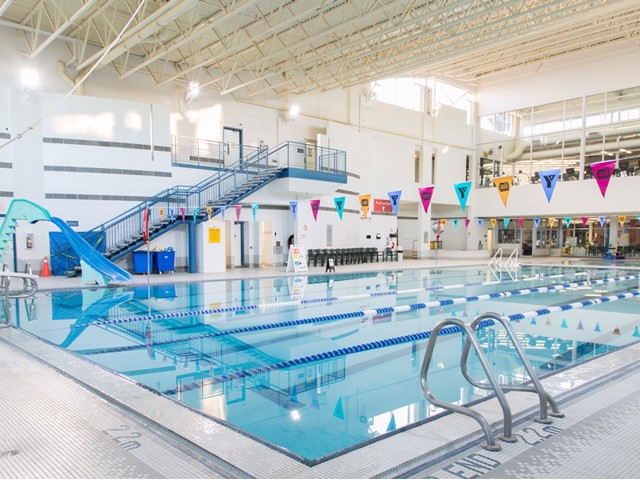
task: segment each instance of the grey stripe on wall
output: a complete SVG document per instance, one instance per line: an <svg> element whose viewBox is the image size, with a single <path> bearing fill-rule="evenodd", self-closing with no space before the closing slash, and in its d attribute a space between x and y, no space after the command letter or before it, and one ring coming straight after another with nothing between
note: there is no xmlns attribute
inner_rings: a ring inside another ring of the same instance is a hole
<svg viewBox="0 0 640 480"><path fill-rule="evenodd" d="M93 140L76 139L53 137L43 137L43 143L60 144L70 145L91 146L134 149L141 150L151 150L151 144L143 144L120 142L99 141ZM172 150L169 146L156 146L154 146L154 151L169 152Z"/></svg>
<svg viewBox="0 0 640 480"><path fill-rule="evenodd" d="M55 193L49 193L45 194L45 199L83 200L113 201L122 201L141 202L145 201L149 197L139 196L106 195L73 194Z"/></svg>
<svg viewBox="0 0 640 480"><path fill-rule="evenodd" d="M12 169L12 163L6 162L0 162L0 168Z"/></svg>
<svg viewBox="0 0 640 480"><path fill-rule="evenodd" d="M6 191L0 191L0 197L8 197L12 198L14 196L14 192Z"/></svg>
<svg viewBox="0 0 640 480"><path fill-rule="evenodd" d="M83 173L111 174L126 175L150 176L157 177L172 177L172 173L168 172L122 169L108 168L86 167L64 166L44 166L44 171L70 172Z"/></svg>
<svg viewBox="0 0 640 480"><path fill-rule="evenodd" d="M6 133L2 132L1 134L0 132L0 139L10 139L11 137L12 136L8 133Z"/></svg>

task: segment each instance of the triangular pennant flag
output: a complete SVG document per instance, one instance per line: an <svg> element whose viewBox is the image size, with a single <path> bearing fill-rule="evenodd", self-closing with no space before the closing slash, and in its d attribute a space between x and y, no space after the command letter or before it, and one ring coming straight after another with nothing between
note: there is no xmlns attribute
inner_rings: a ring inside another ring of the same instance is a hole
<svg viewBox="0 0 640 480"><path fill-rule="evenodd" d="M470 221L470 219L469 218L465 218L464 220L465 228L468 228Z"/></svg>
<svg viewBox="0 0 640 480"><path fill-rule="evenodd" d="M511 220L510 218L504 218L503 221L504 228L506 229Z"/></svg>
<svg viewBox="0 0 640 480"><path fill-rule="evenodd" d="M175 218L175 209L174 207L170 207L169 210L169 216L171 221L173 222Z"/></svg>
<svg viewBox="0 0 640 480"><path fill-rule="evenodd" d="M586 228L589 217L587 216L583 216L581 217L582 225L584 228L585 226Z"/></svg>
<svg viewBox="0 0 640 480"><path fill-rule="evenodd" d="M240 221L241 212L242 210L242 206L240 205L235 205L236 217L236 221Z"/></svg>
<svg viewBox="0 0 640 480"><path fill-rule="evenodd" d="M290 201L290 208L293 216L293 220L294 222L296 221L297 211L298 202L296 201Z"/></svg>
<svg viewBox="0 0 640 480"><path fill-rule="evenodd" d="M225 214L227 206L221 206L220 209L221 217L224 222L225 219Z"/></svg>
<svg viewBox="0 0 640 480"><path fill-rule="evenodd" d="M554 217L549 217L551 218L548 218L549 225L552 229L555 225L555 223L557 219Z"/></svg>
<svg viewBox="0 0 640 480"><path fill-rule="evenodd" d="M418 189L423 208L425 213L427 213L430 205L433 193L435 186L432 185L427 187L419 188Z"/></svg>
<svg viewBox="0 0 640 480"><path fill-rule="evenodd" d="M580 320L577 327L578 330L584 330L584 327L581 320Z"/></svg>
<svg viewBox="0 0 640 480"><path fill-rule="evenodd" d="M401 191L400 190L396 191L388 192L388 196L393 210L394 215L397 216L398 214L398 209L401 195Z"/></svg>
<svg viewBox="0 0 640 480"><path fill-rule="evenodd" d="M620 227L623 227L626 220L626 215L619 215L618 217L618 221L620 225Z"/></svg>
<svg viewBox="0 0 640 480"><path fill-rule="evenodd" d="M367 195L362 195L358 196L358 201L360 205L364 218L367 218L368 212L369 211L371 195L369 194L365 194Z"/></svg>
<svg viewBox="0 0 640 480"><path fill-rule="evenodd" d="M540 224L541 219L537 217L535 217L534 219L533 217L534 224L536 228L538 228Z"/></svg>
<svg viewBox="0 0 640 480"><path fill-rule="evenodd" d="M314 219L315 220L317 221L317 218L320 205L320 199L313 199L311 200L310 201L310 205Z"/></svg>
<svg viewBox="0 0 640 480"><path fill-rule="evenodd" d="M211 221L212 208L211 206L207 206L206 208L207 218L208 216L208 221Z"/></svg>
<svg viewBox="0 0 640 480"><path fill-rule="evenodd" d="M259 206L259 204L253 204L251 205L252 211L253 220L254 222L256 221L256 217Z"/></svg>
<svg viewBox="0 0 640 480"><path fill-rule="evenodd" d="M345 206L346 198L344 197L335 197L334 200L335 207L340 219L342 220L343 218L344 206Z"/></svg>
<svg viewBox="0 0 640 480"><path fill-rule="evenodd" d="M454 188L459 202L462 210L465 210L469 195L471 191L471 181L466 182L454 183Z"/></svg>
<svg viewBox="0 0 640 480"><path fill-rule="evenodd" d="M454 228L457 227L459 219L458 221L457 217L456 219L452 219L453 225L454 223Z"/></svg>
<svg viewBox="0 0 640 480"><path fill-rule="evenodd" d="M334 416L343 420L344 420L344 414L342 402L342 397L340 397L338 401L334 410L333 415Z"/></svg>
<svg viewBox="0 0 640 480"><path fill-rule="evenodd" d="M184 207L180 207L180 211L183 223L185 220L186 208Z"/></svg>
<svg viewBox="0 0 640 480"><path fill-rule="evenodd" d="M161 221L163 221L164 217L164 209L165 208L161 207L159 209L159 216Z"/></svg>
<svg viewBox="0 0 640 480"><path fill-rule="evenodd" d="M440 222L444 230L444 226L446 225L447 221L446 219L441 219Z"/></svg>
<svg viewBox="0 0 640 480"><path fill-rule="evenodd" d="M495 228L497 221L497 219L493 218L492 219L491 217L490 222L493 228L494 226Z"/></svg>
<svg viewBox="0 0 640 480"><path fill-rule="evenodd" d="M564 220L565 220L565 224L567 229L569 228L572 220L572 217L565 217Z"/></svg>
<svg viewBox="0 0 640 480"><path fill-rule="evenodd" d="M507 176L494 179L494 184L496 188L505 207L506 207L512 184L513 180L513 176Z"/></svg>
<svg viewBox="0 0 640 480"><path fill-rule="evenodd" d="M596 325L594 329L595 332L601 332L601 329L599 323L596 323Z"/></svg>
<svg viewBox="0 0 640 480"><path fill-rule="evenodd" d="M635 326L632 336L635 337L640 337L640 332L638 328L638 326Z"/></svg>
<svg viewBox="0 0 640 480"><path fill-rule="evenodd" d="M603 227L604 227L605 222L607 217L605 216L599 216L599 222L602 228Z"/></svg>
<svg viewBox="0 0 640 480"><path fill-rule="evenodd" d="M561 328L568 328L568 326L567 322L565 318L564 317L561 323Z"/></svg>
<svg viewBox="0 0 640 480"><path fill-rule="evenodd" d="M193 219L194 223L196 223L199 210L199 207L194 207L193 210Z"/></svg>
<svg viewBox="0 0 640 480"><path fill-rule="evenodd" d="M386 431L388 432L395 431L396 427L395 417L393 413L391 414L391 418Z"/></svg>
<svg viewBox="0 0 640 480"><path fill-rule="evenodd" d="M590 166L599 189L603 197L604 197L615 167L616 160L608 160L600 162L590 164Z"/></svg>
<svg viewBox="0 0 640 480"><path fill-rule="evenodd" d="M559 177L561 170L559 169L552 169L545 171L540 171L539 174L540 182L543 188L549 204Z"/></svg>
<svg viewBox="0 0 640 480"><path fill-rule="evenodd" d="M530 322L531 325L537 325L537 322L535 318L533 318Z"/></svg>
<svg viewBox="0 0 640 480"><path fill-rule="evenodd" d="M524 223L525 218L524 217L520 217L518 218L517 219L517 227L521 229Z"/></svg>
<svg viewBox="0 0 640 480"><path fill-rule="evenodd" d="M483 223L483 219L481 218L480 217L477 221L479 227L481 227Z"/></svg>

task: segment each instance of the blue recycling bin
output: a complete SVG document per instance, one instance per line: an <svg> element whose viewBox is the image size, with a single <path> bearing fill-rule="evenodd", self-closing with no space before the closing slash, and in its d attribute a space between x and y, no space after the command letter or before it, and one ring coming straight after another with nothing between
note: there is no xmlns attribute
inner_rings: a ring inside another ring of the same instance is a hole
<svg viewBox="0 0 640 480"><path fill-rule="evenodd" d="M147 260L147 251L133 251L134 273L137 274L148 274L153 267L155 262L155 258L156 252L149 252L149 260Z"/></svg>
<svg viewBox="0 0 640 480"><path fill-rule="evenodd" d="M161 251L155 253L155 270L157 273L172 272L174 271L175 255L175 251Z"/></svg>

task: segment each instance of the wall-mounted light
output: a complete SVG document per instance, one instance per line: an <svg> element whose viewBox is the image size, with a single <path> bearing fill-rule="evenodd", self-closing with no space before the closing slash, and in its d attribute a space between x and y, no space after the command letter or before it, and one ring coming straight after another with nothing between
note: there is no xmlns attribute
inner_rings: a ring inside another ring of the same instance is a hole
<svg viewBox="0 0 640 480"><path fill-rule="evenodd" d="M299 105L295 104L291 106L289 110L289 115L293 117L297 116L299 114L300 110L300 109Z"/></svg>
<svg viewBox="0 0 640 480"><path fill-rule="evenodd" d="M190 81L188 86L186 96L187 101L196 101L199 95L200 91L200 87L198 82L192 81Z"/></svg>
<svg viewBox="0 0 640 480"><path fill-rule="evenodd" d="M24 68L20 74L20 78L21 86L23 90L31 90L35 88L39 83L39 75L38 71L32 68Z"/></svg>

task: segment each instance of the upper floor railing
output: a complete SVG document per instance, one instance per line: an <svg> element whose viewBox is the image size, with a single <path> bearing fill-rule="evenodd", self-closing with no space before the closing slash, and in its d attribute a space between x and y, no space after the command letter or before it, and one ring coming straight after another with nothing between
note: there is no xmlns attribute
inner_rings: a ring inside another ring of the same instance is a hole
<svg viewBox="0 0 640 480"><path fill-rule="evenodd" d="M250 156L260 150L259 147L237 144L229 142L223 142L173 135L171 138L171 154L172 164L177 165L181 165L194 166L204 168L222 168L229 167L245 157Z"/></svg>

